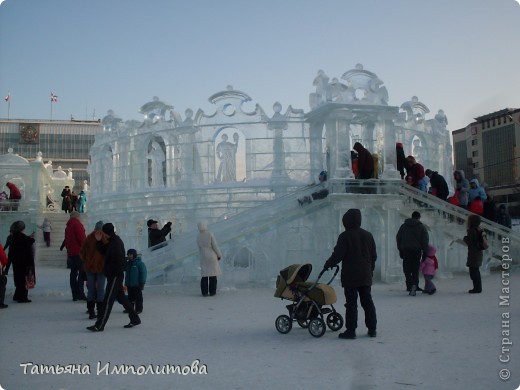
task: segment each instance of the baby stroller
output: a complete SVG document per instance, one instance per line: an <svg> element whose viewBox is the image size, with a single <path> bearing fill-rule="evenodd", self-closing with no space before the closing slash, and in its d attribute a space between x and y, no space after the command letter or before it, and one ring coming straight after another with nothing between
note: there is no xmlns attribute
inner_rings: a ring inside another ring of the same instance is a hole
<svg viewBox="0 0 520 390"><path fill-rule="evenodd" d="M325 333L326 329L325 323L332 331L337 331L342 328L344 322L343 318L334 308L332 304L336 302L336 296L335 291L330 285L338 273L340 267L337 266L334 274L327 284L318 284L319 280L326 270L322 270L315 282L311 282L307 281L312 271L312 264L293 264L281 270L277 279L275 297L292 301L292 303L286 306L290 315L282 315L278 316L275 322L276 329L283 334L290 332L293 321L296 321L300 327L308 329L310 334L315 337L320 337ZM330 308L322 307L330 304ZM323 317L327 314L326 321Z"/></svg>

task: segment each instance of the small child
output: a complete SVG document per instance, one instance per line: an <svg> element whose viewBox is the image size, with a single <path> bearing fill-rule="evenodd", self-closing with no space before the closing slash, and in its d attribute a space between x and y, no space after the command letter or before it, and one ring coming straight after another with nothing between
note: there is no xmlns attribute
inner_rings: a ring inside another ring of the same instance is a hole
<svg viewBox="0 0 520 390"><path fill-rule="evenodd" d="M142 291L146 282L147 274L147 270L145 265L135 249L129 249L127 252L128 260L125 266L125 286L127 287L128 297L129 300L134 307L137 313L140 314L143 310L143 298Z"/></svg>
<svg viewBox="0 0 520 390"><path fill-rule="evenodd" d="M432 281L438 268L438 261L435 255L436 253L436 248L429 244L428 246L427 257L421 262L419 270L422 272L425 280L425 286L422 293L429 293L427 294L432 295L436 292L436 288Z"/></svg>

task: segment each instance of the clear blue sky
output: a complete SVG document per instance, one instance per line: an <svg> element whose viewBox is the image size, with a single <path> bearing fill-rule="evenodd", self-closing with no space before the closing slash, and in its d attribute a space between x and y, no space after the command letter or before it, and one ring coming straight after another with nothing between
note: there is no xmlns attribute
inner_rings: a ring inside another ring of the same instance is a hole
<svg viewBox="0 0 520 390"><path fill-rule="evenodd" d="M339 77L358 63L380 76L389 92L389 104L397 107L415 95L432 111L427 118L432 118L440 108L445 110L451 131L466 126L475 117L507 107L520 107L520 51L517 46L520 35L520 5L514 0L257 0L5 0L0 5L0 91L2 95L0 117L7 118L7 103L2 99L11 91L10 119L50 119L50 92L57 94L59 101L53 105L53 119L85 119L102 118L110 108L123 119L143 119L137 110L155 95L184 115L185 108L213 113L213 107L206 99L230 85L246 93L270 115L275 101L282 103L283 113L289 105L309 111L309 93L316 91L312 83L319 69L323 69L330 78Z"/></svg>

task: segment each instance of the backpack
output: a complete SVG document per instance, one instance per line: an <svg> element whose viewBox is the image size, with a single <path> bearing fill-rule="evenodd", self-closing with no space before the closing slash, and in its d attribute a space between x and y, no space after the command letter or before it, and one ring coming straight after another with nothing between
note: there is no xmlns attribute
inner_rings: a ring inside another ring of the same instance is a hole
<svg viewBox="0 0 520 390"><path fill-rule="evenodd" d="M477 230L478 233L476 246L478 250L484 250L488 248L487 238L485 232L482 230Z"/></svg>

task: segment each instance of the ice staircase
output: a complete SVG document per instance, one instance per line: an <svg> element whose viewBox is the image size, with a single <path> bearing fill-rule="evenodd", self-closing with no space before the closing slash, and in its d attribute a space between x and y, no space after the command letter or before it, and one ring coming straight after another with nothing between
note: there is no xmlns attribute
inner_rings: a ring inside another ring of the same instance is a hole
<svg viewBox="0 0 520 390"><path fill-rule="evenodd" d="M415 188L403 183L399 188L399 193L406 197L406 201L409 205L408 209L417 209L421 214L434 223L439 224L440 221L444 222L443 234L454 244L459 244L463 245L463 238L466 234L466 222L468 217L471 213L464 209L453 205L427 193L420 191ZM513 259L517 265L520 258L520 235L511 229L488 220L482 217L481 227L486 231L489 247L485 252L483 268L489 268L494 265L498 265L502 260L503 256L508 256ZM408 212L408 218L412 213Z"/></svg>
<svg viewBox="0 0 520 390"><path fill-rule="evenodd" d="M244 211L226 219L209 225L209 230L215 234L222 251L284 225L327 208L347 199L354 203L372 201L375 206L383 197L392 199L399 203L400 225L405 218L409 218L414 210L421 211L423 221L434 229L453 245L461 246L463 237L466 233L465 225L469 212L409 186L398 180L368 180L364 181L354 180L336 180L329 184L330 194L327 198L315 201L302 207L298 206L297 199L315 192L318 186L304 187ZM195 244L198 231L192 231L178 236L163 247L146 249L142 255L147 265L150 279L158 278L186 263L197 259L198 251ZM510 256L515 259L520 259L520 236L510 229L483 219L482 226L487 233L490 246L486 253L485 267L489 267L495 262L500 261L505 253L501 237L507 237L510 241L507 249Z"/></svg>
<svg viewBox="0 0 520 390"><path fill-rule="evenodd" d="M224 253L227 248L262 234L268 231L301 218L306 215L312 214L323 208L331 206L328 199L316 200L304 207L298 206L298 198L309 195L322 187L318 185L306 186L278 197L271 201L267 201L260 205L248 209L226 219L210 224L208 227L216 236L220 248ZM149 248L143 251L142 256L147 266L149 279L160 277L180 265L198 258L198 249L195 244L198 231L191 231L178 236L173 241L167 241L167 245Z"/></svg>

